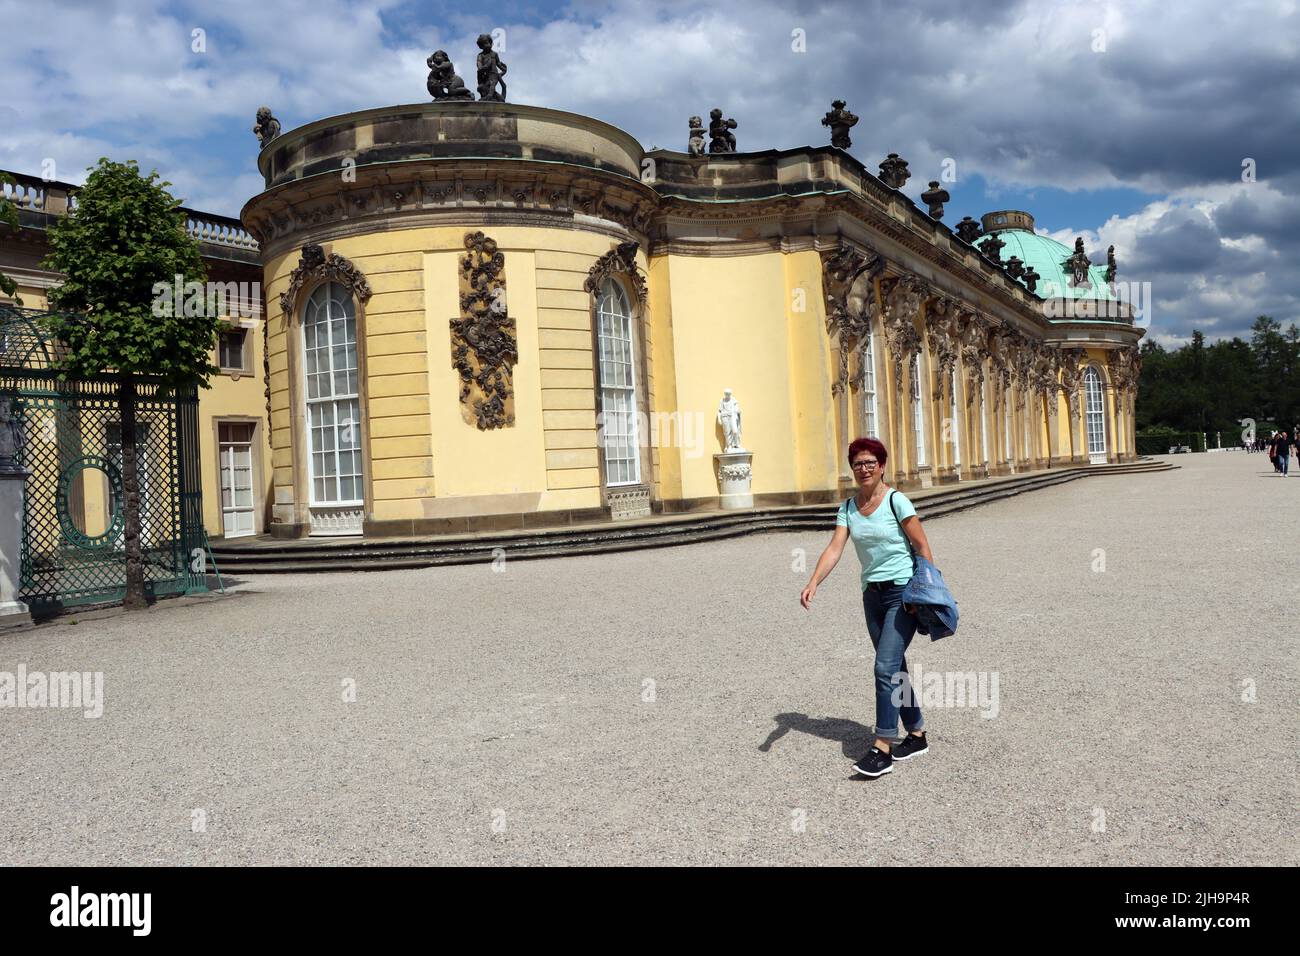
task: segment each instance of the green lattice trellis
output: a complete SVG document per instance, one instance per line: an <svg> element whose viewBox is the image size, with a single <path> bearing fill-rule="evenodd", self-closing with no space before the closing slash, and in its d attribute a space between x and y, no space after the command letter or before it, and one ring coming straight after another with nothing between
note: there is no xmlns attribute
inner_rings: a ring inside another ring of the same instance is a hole
<svg viewBox="0 0 1300 956"><path fill-rule="evenodd" d="M57 357L57 344L44 332L46 313L0 305L0 397L8 398L22 436L17 461L31 472L25 482L20 596L36 613L47 614L62 607L121 600L125 592L125 559L122 506L119 383L111 377L77 380L60 379L52 363ZM157 596L207 590L201 564L192 560L203 546L196 390L180 393L148 379L137 379L137 451L140 492L141 544L147 593ZM106 517L104 532L94 536L81 531L91 510Z"/></svg>

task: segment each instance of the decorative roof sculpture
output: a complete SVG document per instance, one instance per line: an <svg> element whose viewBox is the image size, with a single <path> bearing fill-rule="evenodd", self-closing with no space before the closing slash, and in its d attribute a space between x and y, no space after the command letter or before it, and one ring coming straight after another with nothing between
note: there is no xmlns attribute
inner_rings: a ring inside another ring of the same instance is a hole
<svg viewBox="0 0 1300 956"><path fill-rule="evenodd" d="M731 118L723 119L721 108L716 108L710 111L711 119L709 129L710 140L709 153L733 153L737 151L736 136L730 131L737 128L737 122Z"/></svg>
<svg viewBox="0 0 1300 956"><path fill-rule="evenodd" d="M859 122L859 118L845 109L846 102L842 100L833 100L831 111L827 112L821 121L821 125L830 127L832 135L831 145L837 148L847 150L851 145L849 130Z"/></svg>
<svg viewBox="0 0 1300 956"><path fill-rule="evenodd" d="M932 219L941 220L944 214L944 204L950 200L950 194L940 187L939 181L930 181L929 190L921 195L921 201L928 205L928 214Z"/></svg>
<svg viewBox="0 0 1300 956"><path fill-rule="evenodd" d="M505 102L507 93L504 78L508 68L492 48L492 37L488 34L481 34L476 41L480 51L476 60L479 101ZM500 93L496 92L499 85Z"/></svg>
<svg viewBox="0 0 1300 956"><path fill-rule="evenodd" d="M705 133L701 117L692 115L689 119L688 138L688 153L692 156L702 156L705 152Z"/></svg>
<svg viewBox="0 0 1300 956"><path fill-rule="evenodd" d="M880 172L879 178L888 186L895 189L902 189L911 175L909 170L907 161L901 159L897 153L889 153L886 159L879 164Z"/></svg>
<svg viewBox="0 0 1300 956"><path fill-rule="evenodd" d="M259 146L264 147L275 138L280 135L281 127L280 123L272 114L270 107L262 106L256 112L256 122L252 129L258 139Z"/></svg>
<svg viewBox="0 0 1300 956"><path fill-rule="evenodd" d="M447 53L442 50L437 50L428 58L427 63L430 70L427 82L427 89L433 100L437 101L442 100L473 101L473 92L466 87L462 78L456 73Z"/></svg>

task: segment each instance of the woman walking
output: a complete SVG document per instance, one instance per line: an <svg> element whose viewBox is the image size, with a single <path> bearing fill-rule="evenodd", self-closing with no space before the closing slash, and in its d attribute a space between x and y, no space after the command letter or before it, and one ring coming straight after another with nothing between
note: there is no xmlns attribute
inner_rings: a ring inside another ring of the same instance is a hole
<svg viewBox="0 0 1300 956"><path fill-rule="evenodd" d="M928 751L921 710L908 678L905 653L917 629L917 616L902 605L901 596L913 573L912 551L933 562L932 553L915 508L905 495L889 487L882 478L889 453L882 442L873 438L858 438L849 445L848 457L859 492L840 506L833 538L820 557L811 578L801 594L802 607L809 608L819 585L837 565L847 541L852 539L862 567L861 580L865 616L875 655L876 726L874 746L854 764L854 770L870 778L892 772L894 760L905 760ZM907 733L901 742L895 744L900 716ZM901 706L896 694L901 681Z"/></svg>

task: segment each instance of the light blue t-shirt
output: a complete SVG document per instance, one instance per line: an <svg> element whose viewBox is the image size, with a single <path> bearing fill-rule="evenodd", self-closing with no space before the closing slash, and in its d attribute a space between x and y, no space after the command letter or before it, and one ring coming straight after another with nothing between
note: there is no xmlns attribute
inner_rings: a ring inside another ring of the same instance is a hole
<svg viewBox="0 0 1300 956"><path fill-rule="evenodd" d="M837 526L847 526L862 566L861 583L864 590L869 582L893 581L904 585L911 579L913 572L913 559L908 540L899 523L917 514L913 504L902 492L891 489L870 516L863 516L858 510L855 497L842 504L837 515ZM893 511L889 503L892 494Z"/></svg>

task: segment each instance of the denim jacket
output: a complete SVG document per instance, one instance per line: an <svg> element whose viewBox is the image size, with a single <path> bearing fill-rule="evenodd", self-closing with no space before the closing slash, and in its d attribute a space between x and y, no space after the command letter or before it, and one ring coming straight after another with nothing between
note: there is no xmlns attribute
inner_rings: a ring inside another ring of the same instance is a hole
<svg viewBox="0 0 1300 956"><path fill-rule="evenodd" d="M913 548L914 574L904 589L901 600L904 605L911 605L918 620L918 631L931 637L932 641L955 634L959 618L957 606L938 569L932 562L916 554ZM891 511L893 506L891 491Z"/></svg>

